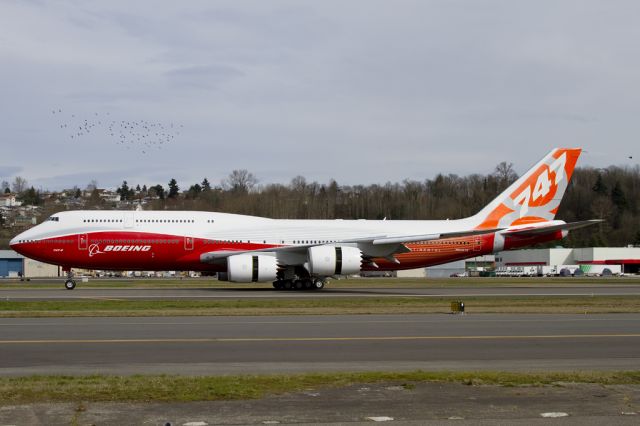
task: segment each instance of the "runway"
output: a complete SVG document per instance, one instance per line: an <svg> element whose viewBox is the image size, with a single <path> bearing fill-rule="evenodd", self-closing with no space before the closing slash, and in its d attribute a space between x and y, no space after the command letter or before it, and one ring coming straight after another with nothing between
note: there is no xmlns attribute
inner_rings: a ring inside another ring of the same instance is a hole
<svg viewBox="0 0 640 426"><path fill-rule="evenodd" d="M508 370L512 371L567 370L612 370L637 369L640 364L640 314L590 315L496 315L490 314L464 315L355 315L240 317L52 318L9 318L0 320L0 375L50 374L125 374L148 373L189 374L225 374L318 371L408 370Z"/></svg>
<svg viewBox="0 0 640 426"><path fill-rule="evenodd" d="M361 287L353 288L331 284L322 291L276 291L270 288L245 287L239 284L237 288L112 288L83 288L81 283L74 291L65 291L61 284L60 289L30 287L0 289L0 300L24 301L47 300L108 299L129 300L165 300L252 299L295 298L366 297L440 297L444 296L461 297L490 296L494 297L511 296L640 296L640 285L611 285L605 284L597 286L592 285L578 286L535 286L491 287L485 286L405 288L367 288Z"/></svg>

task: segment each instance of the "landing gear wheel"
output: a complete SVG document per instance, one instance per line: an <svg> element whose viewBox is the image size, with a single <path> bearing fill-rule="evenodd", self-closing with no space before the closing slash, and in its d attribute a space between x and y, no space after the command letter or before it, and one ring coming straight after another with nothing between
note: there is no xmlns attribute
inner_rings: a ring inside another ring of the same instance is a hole
<svg viewBox="0 0 640 426"><path fill-rule="evenodd" d="M291 280L285 280L283 284L283 288L286 290L290 290L292 288L292 284Z"/></svg>
<svg viewBox="0 0 640 426"><path fill-rule="evenodd" d="M73 280L67 280L65 283L65 288L68 290L73 290L76 286L76 282Z"/></svg>
<svg viewBox="0 0 640 426"><path fill-rule="evenodd" d="M278 290L282 289L282 282L280 281L276 281L274 282L273 283L273 287Z"/></svg>
<svg viewBox="0 0 640 426"><path fill-rule="evenodd" d="M317 279L313 281L313 288L317 290L320 290L324 288L325 284L323 280Z"/></svg>
<svg viewBox="0 0 640 426"><path fill-rule="evenodd" d="M296 290L300 290L303 289L304 285L303 281L301 280L295 280L294 285Z"/></svg>
<svg viewBox="0 0 640 426"><path fill-rule="evenodd" d="M304 288L305 290L309 290L313 288L314 285L312 280L308 279L306 279L302 282L304 283Z"/></svg>

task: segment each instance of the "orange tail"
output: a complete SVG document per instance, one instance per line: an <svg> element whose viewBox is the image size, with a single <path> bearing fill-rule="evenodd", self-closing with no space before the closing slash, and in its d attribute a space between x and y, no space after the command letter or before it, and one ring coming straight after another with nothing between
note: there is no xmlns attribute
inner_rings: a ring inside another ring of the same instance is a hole
<svg viewBox="0 0 640 426"><path fill-rule="evenodd" d="M472 218L478 221L477 229L499 228L523 224L541 222L553 220L557 212L563 196L567 188L577 161L581 152L581 148L555 148L539 162Z"/></svg>

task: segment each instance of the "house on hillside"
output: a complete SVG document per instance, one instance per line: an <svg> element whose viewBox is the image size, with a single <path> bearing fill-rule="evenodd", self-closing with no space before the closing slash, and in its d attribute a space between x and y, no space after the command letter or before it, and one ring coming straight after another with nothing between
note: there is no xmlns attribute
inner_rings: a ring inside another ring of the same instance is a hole
<svg viewBox="0 0 640 426"><path fill-rule="evenodd" d="M1 194L0 197L0 206L5 207L18 207L22 205L22 202L16 200L16 194L10 193L7 194Z"/></svg>

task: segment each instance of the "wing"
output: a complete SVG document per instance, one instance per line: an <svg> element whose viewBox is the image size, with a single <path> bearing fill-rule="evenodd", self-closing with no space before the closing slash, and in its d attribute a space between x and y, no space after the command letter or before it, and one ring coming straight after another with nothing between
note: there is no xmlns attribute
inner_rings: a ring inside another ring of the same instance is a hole
<svg viewBox="0 0 640 426"><path fill-rule="evenodd" d="M371 245L381 247L388 246L390 251L388 255L410 251L404 244L405 243L471 236L493 233L503 230L504 228L473 230L428 234L406 235L382 235L368 236L359 238L340 240L330 244L332 245L349 244ZM233 255L252 253L272 253L277 254L281 253L300 254L306 254L309 247L325 244L304 244L292 246L280 246L250 250L236 250L214 251L201 254L201 261L205 263L212 263Z"/></svg>

